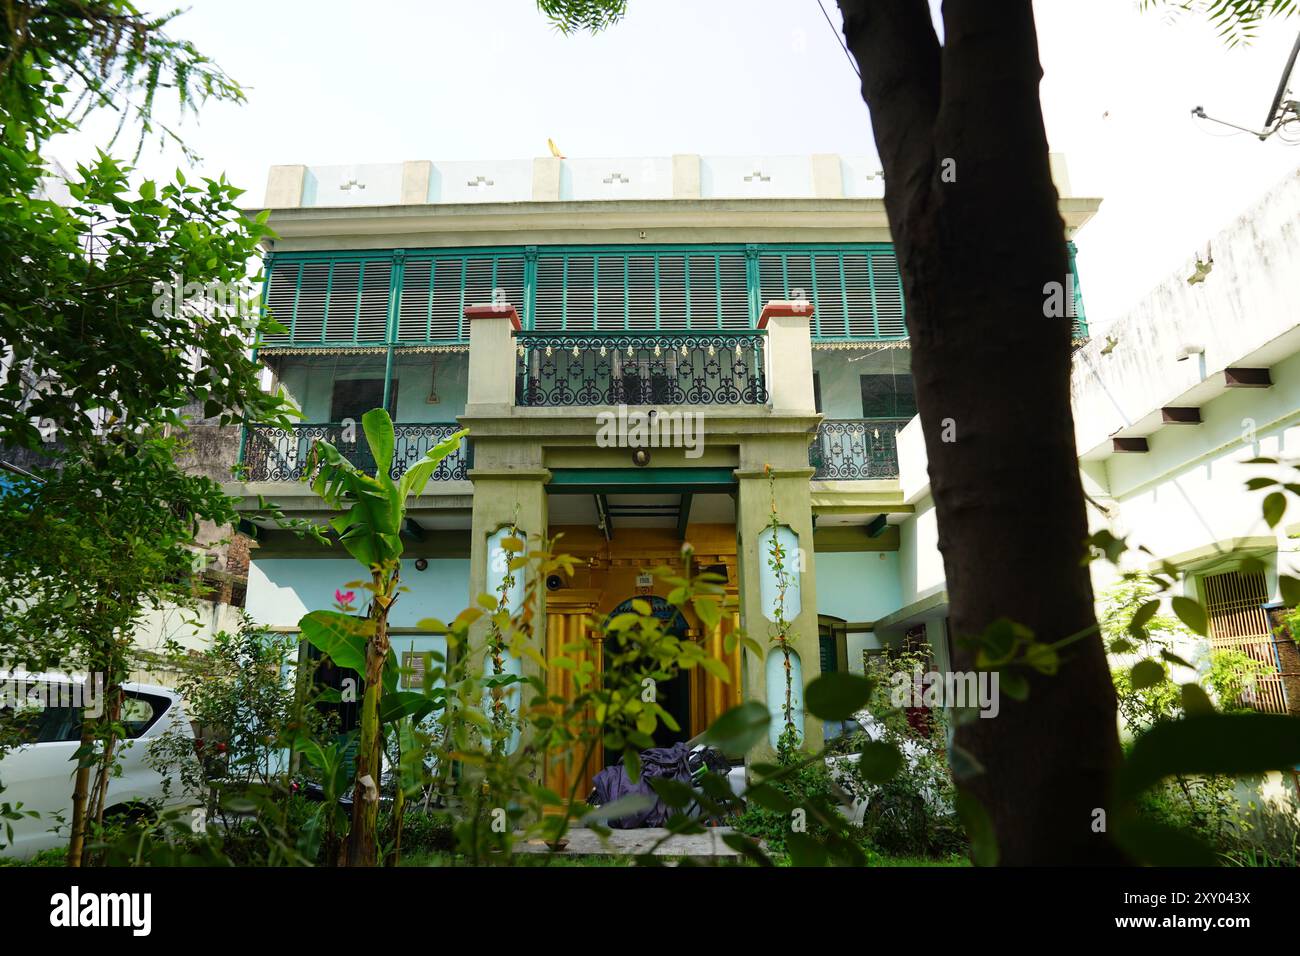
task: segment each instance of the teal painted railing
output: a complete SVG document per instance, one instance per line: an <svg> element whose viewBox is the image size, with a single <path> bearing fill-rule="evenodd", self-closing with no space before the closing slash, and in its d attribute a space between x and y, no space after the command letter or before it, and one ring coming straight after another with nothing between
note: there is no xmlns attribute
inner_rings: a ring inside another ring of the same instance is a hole
<svg viewBox="0 0 1300 956"><path fill-rule="evenodd" d="M356 466L371 474L376 467L367 443L356 422L334 423L298 424L286 429L270 426L256 425L244 428L246 437L240 460L246 481L297 481L307 476L307 463L312 445L316 439L329 441ZM399 423L395 426L393 458L389 472L391 478L398 479L410 467L424 457L429 450L461 427L453 423ZM442 461L430 477L431 481L465 480L471 459L467 440L456 451Z"/></svg>
<svg viewBox="0 0 1300 956"><path fill-rule="evenodd" d="M899 470L896 435L911 420L907 418L882 418L878 419L825 420L820 423L809 450L809 463L814 469L814 478L846 480L892 478L898 478Z"/></svg>

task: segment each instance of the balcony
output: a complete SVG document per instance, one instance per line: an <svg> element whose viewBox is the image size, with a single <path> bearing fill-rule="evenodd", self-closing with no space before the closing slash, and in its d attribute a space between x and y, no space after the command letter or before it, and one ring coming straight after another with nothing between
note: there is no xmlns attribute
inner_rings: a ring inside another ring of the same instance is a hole
<svg viewBox="0 0 1300 956"><path fill-rule="evenodd" d="M317 438L330 442L356 466L370 473L375 471L375 463L359 424L323 423L295 425L290 430L267 426L249 426L243 453L244 480L250 482L299 481L307 475L306 464L312 444ZM457 423L424 423L420 424L396 424L393 462L389 472L390 478L397 479L436 445L461 428ZM432 482L466 480L470 455L465 443L441 462L430 478Z"/></svg>
<svg viewBox="0 0 1300 956"><path fill-rule="evenodd" d="M809 451L809 463L815 470L814 479L839 480L896 479L900 476L897 434L912 419L894 418L888 419L827 420L821 423Z"/></svg>
<svg viewBox="0 0 1300 956"><path fill-rule="evenodd" d="M565 334L518 332L515 338L517 358L515 404L524 407L623 405L761 405L767 403L765 332L716 332L689 333Z"/></svg>

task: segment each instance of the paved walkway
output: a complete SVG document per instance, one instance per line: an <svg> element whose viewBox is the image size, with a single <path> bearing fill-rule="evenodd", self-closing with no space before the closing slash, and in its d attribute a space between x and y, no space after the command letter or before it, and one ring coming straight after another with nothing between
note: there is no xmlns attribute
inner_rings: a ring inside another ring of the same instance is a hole
<svg viewBox="0 0 1300 956"><path fill-rule="evenodd" d="M567 833L568 846L558 853L567 856L604 856L635 855L647 853L668 831L663 828L650 828L626 830L615 830L603 841L592 829L574 828ZM722 837L734 831L727 827L709 828L702 834L669 836L655 851L655 855L698 859L716 857L738 857L739 853L724 843ZM514 853L551 853L550 848L540 840L525 842L521 840L514 845Z"/></svg>

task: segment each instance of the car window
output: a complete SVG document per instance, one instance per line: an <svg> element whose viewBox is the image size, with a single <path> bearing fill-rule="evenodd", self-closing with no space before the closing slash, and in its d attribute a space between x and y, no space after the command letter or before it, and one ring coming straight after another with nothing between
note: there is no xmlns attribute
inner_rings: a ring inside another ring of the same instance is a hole
<svg viewBox="0 0 1300 956"><path fill-rule="evenodd" d="M9 700L0 712L0 719L4 724L5 736L18 744L47 743L79 740L81 717L80 709L71 705L72 697L68 686L41 682L28 688L23 696Z"/></svg>
<svg viewBox="0 0 1300 956"><path fill-rule="evenodd" d="M25 696L0 708L0 722L3 726L4 736L16 744L47 743L78 741L81 735L82 707L69 705L69 694L60 695L58 687L43 683L32 687ZM150 729L167 710L171 701L165 697L125 690L121 710L121 721L126 739L138 738Z"/></svg>
<svg viewBox="0 0 1300 956"><path fill-rule="evenodd" d="M165 712L170 704L170 699L160 696L127 691L122 702L121 719L127 738L138 738L154 725Z"/></svg>
<svg viewBox="0 0 1300 956"><path fill-rule="evenodd" d="M0 740L6 741L14 745L22 745L36 742L39 736L40 726L43 716L43 707L36 705L28 705L25 701L0 707Z"/></svg>

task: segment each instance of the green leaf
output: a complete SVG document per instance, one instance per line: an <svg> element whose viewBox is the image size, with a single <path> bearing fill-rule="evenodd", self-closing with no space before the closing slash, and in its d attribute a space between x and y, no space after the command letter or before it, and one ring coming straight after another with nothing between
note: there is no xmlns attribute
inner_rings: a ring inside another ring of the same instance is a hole
<svg viewBox="0 0 1300 956"><path fill-rule="evenodd" d="M864 707L870 698L873 682L864 676L843 672L824 673L811 682L805 690L805 704L808 712L821 719L831 721L848 719Z"/></svg>
<svg viewBox="0 0 1300 956"><path fill-rule="evenodd" d="M583 823L594 822L604 822L632 816L654 807L658 800L649 794L633 793L620 798L610 803L599 807L582 817Z"/></svg>
<svg viewBox="0 0 1300 956"><path fill-rule="evenodd" d="M1300 579L1279 573L1278 579L1282 602L1289 607L1300 605Z"/></svg>
<svg viewBox="0 0 1300 956"><path fill-rule="evenodd" d="M1161 603L1159 599L1155 599L1146 602L1138 608L1128 626L1129 633L1136 637L1141 638L1145 637L1145 627L1157 611Z"/></svg>
<svg viewBox="0 0 1300 956"><path fill-rule="evenodd" d="M788 814L794 809L795 804L779 790L771 784L761 783L750 787L745 792L746 799L766 809L782 814Z"/></svg>
<svg viewBox="0 0 1300 956"><path fill-rule="evenodd" d="M739 833L727 833L722 836L724 844L761 866L768 867L775 866L770 858L762 851L757 842Z"/></svg>
<svg viewBox="0 0 1300 956"><path fill-rule="evenodd" d="M647 781L666 805L675 809L684 809L690 806L695 800L695 792L691 787L679 781L669 778L658 777L660 778L651 778Z"/></svg>
<svg viewBox="0 0 1300 956"><path fill-rule="evenodd" d="M706 630L711 631L715 629L722 620L722 609L716 600L706 597L698 597L692 600L692 605Z"/></svg>
<svg viewBox="0 0 1300 956"><path fill-rule="evenodd" d="M1190 629L1196 633L1204 636L1208 634L1208 619L1205 611L1198 601L1184 596L1176 596L1171 599L1171 608L1180 620Z"/></svg>
<svg viewBox="0 0 1300 956"><path fill-rule="evenodd" d="M1282 518L1287 509L1287 500L1283 492L1273 492L1265 497L1262 504L1262 516L1269 527L1275 527Z"/></svg>
<svg viewBox="0 0 1300 956"><path fill-rule="evenodd" d="M1154 686L1163 682L1167 677L1165 669L1161 664L1151 659L1144 659L1133 666L1130 671L1130 683L1135 690Z"/></svg>
<svg viewBox="0 0 1300 956"><path fill-rule="evenodd" d="M701 659L699 663L707 672L719 680L724 683L730 683L731 679L731 671L724 662L715 658L706 657Z"/></svg>
<svg viewBox="0 0 1300 956"><path fill-rule="evenodd" d="M818 867L825 866L827 862L827 851L824 844L806 833L793 832L785 835L785 841L790 857L792 865L796 867Z"/></svg>
<svg viewBox="0 0 1300 956"><path fill-rule="evenodd" d="M387 410L382 408L375 408L362 415L362 426L374 460L376 464L376 476L387 477L391 468L395 440L393 422Z"/></svg>
<svg viewBox="0 0 1300 956"><path fill-rule="evenodd" d="M903 766L903 756L893 744L881 741L869 741L863 746L858 766L863 777L872 783L883 784L892 779Z"/></svg>
<svg viewBox="0 0 1300 956"><path fill-rule="evenodd" d="M319 610L310 612L299 620L299 629L304 639L334 661L340 667L353 670L360 674L365 672L365 642L373 630L373 623L367 619L331 610Z"/></svg>
<svg viewBox="0 0 1300 956"><path fill-rule="evenodd" d="M1215 707L1202 687L1194 683L1181 684L1181 699L1184 712L1189 716L1215 713Z"/></svg>
<svg viewBox="0 0 1300 956"><path fill-rule="evenodd" d="M703 740L730 755L742 755L755 745L767 734L770 718L767 707L757 701L750 701L730 709L719 717L706 731Z"/></svg>
<svg viewBox="0 0 1300 956"><path fill-rule="evenodd" d="M1181 720L1157 724L1137 739L1119 774L1118 791L1122 797L1132 798L1164 778L1174 774L1192 774L1242 776L1286 769L1300 763L1300 718L1268 714L1195 714Z"/></svg>
<svg viewBox="0 0 1300 956"><path fill-rule="evenodd" d="M395 691L383 695L380 702L380 723L390 723L406 717L411 717L419 721L433 709L433 703L424 693L412 691Z"/></svg>
<svg viewBox="0 0 1300 956"><path fill-rule="evenodd" d="M983 805L967 792L961 790L953 803L953 807L966 830L966 834L970 839L970 852L976 866L998 866L998 838L993 829L993 823Z"/></svg>
<svg viewBox="0 0 1300 956"><path fill-rule="evenodd" d="M442 460L459 448L462 440L469 433L469 429L463 429L445 438L426 452L423 458L407 469L397 487L398 494L404 502L412 495L417 495L424 491L424 486L429 483L429 478L437 469Z"/></svg>
<svg viewBox="0 0 1300 956"><path fill-rule="evenodd" d="M1171 827L1158 821L1140 817L1136 817L1112 827L1112 834L1117 844L1134 859L1145 864L1159 866L1208 867L1219 865L1214 850L1191 833Z"/></svg>
<svg viewBox="0 0 1300 956"><path fill-rule="evenodd" d="M1013 699L1019 701L1025 701L1029 694L1029 687L1028 680L1021 674L1014 671L1006 670L999 672L999 686L1001 691Z"/></svg>
<svg viewBox="0 0 1300 956"><path fill-rule="evenodd" d="M1026 647L1023 660L1025 664L1046 675L1055 675L1059 668L1060 660L1059 655L1055 648L1049 644L1034 641L1029 643Z"/></svg>

